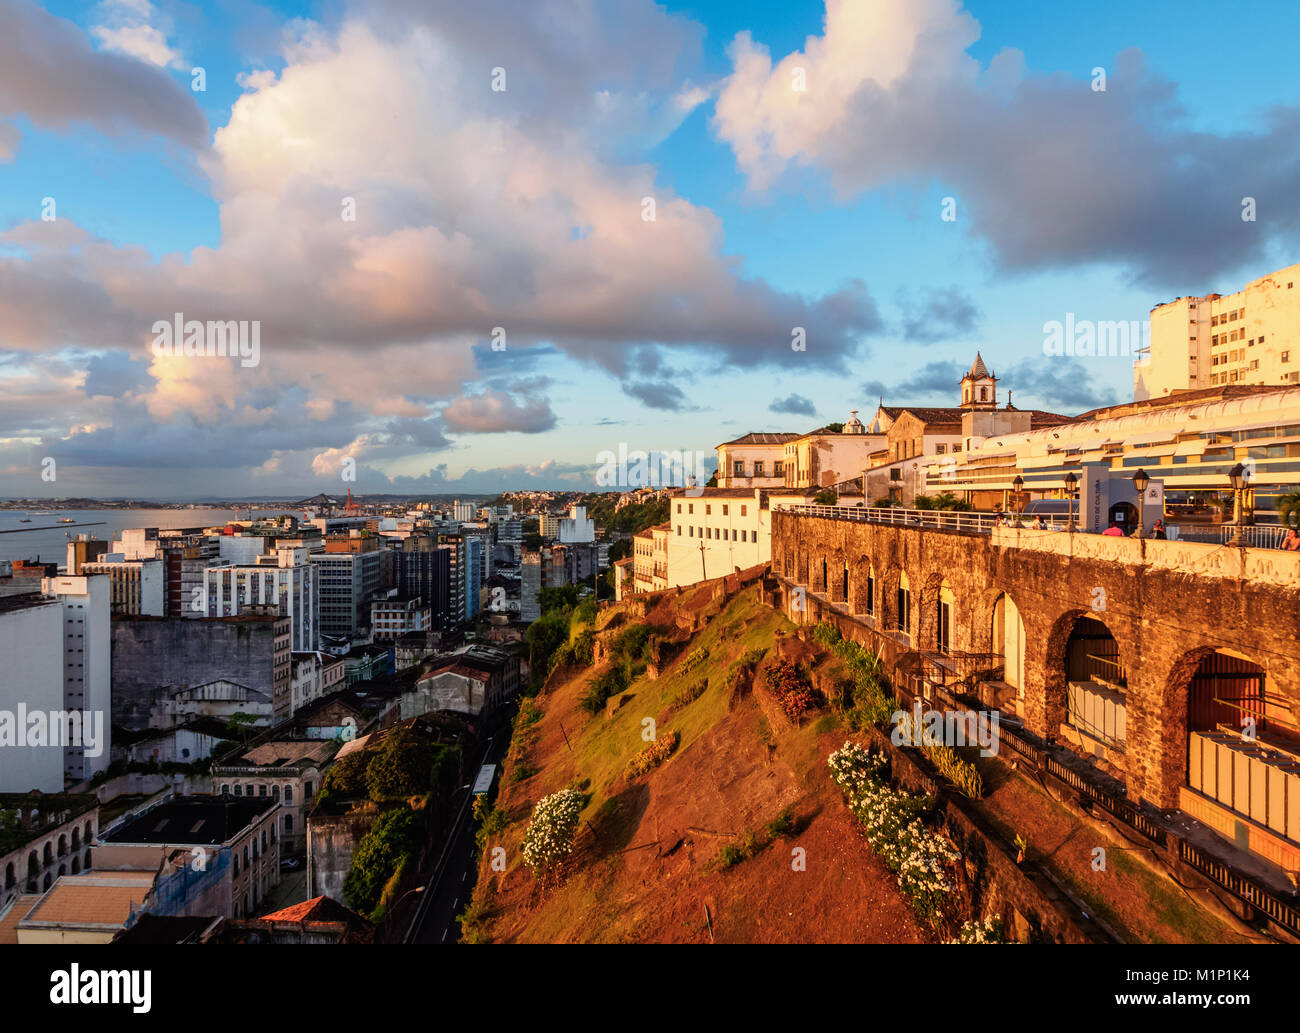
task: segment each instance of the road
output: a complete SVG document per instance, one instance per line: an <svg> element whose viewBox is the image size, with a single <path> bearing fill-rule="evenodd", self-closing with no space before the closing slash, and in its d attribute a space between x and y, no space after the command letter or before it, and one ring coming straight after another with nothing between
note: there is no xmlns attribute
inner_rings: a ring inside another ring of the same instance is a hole
<svg viewBox="0 0 1300 1033"><path fill-rule="evenodd" d="M421 896L421 909L414 922L414 934L404 942L425 944L454 943L459 939L460 931L456 916L462 912L471 898L476 881L477 867L474 851L475 824L473 820L470 786L459 791L456 803L458 810L439 869L434 874L430 885ZM470 785L482 764L501 764L509 745L508 732L500 732L486 743L479 765L469 772Z"/></svg>

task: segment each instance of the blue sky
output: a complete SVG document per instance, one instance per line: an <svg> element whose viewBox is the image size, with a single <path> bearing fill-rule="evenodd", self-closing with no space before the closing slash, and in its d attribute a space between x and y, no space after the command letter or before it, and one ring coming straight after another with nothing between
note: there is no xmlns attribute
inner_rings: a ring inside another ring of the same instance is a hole
<svg viewBox="0 0 1300 1033"><path fill-rule="evenodd" d="M0 45L0 222L0 488L0 496L298 494L336 490L345 458L356 462L358 491L494 491L506 486L588 487L601 449L701 449L750 430L805 430L877 403L949 404L977 348L1022 405L1070 413L1132 397L1129 360L1044 360L1042 323L1059 319L1144 320L1151 306L1178 295L1229 289L1297 259L1296 5L1261 1L1235 22L1217 4L894 0L848 8L803 0L780 4L549 0L528 7L490 2L462 10L395 0L357 4L0 1L0 20L22 24L34 65ZM159 361L149 348L152 323L178 310L209 319L260 319L264 357L253 371L213 358ZM1243 226L1236 214L1245 193L1258 198L1260 221ZM807 69L806 98L786 90L791 66ZM355 226L337 220L341 197L360 199ZM795 321L808 322L808 352L788 348ZM635 219L648 192L660 207L654 224ZM499 94L484 86L499 65L511 84ZM486 343L496 324L509 334L504 353ZM44 457L59 461L56 483L40 480ZM944 197L956 198L956 222L939 218ZM1107 70L1107 91L1090 88L1095 67ZM57 201L57 221L41 220L45 197ZM206 92L190 89L195 66L205 69Z"/></svg>

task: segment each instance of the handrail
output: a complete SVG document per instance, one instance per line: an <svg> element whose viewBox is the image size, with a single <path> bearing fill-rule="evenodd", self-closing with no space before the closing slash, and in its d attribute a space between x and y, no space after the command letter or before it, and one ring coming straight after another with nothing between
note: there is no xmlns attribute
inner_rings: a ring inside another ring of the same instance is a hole
<svg viewBox="0 0 1300 1033"><path fill-rule="evenodd" d="M792 514L858 522L889 524L983 534L990 533L993 527L998 526L1017 526L1028 529L1033 527L1035 518L1021 517L1018 524L1014 513L1000 517L994 513L955 510L913 509L898 507L827 506L806 504L782 504L775 507L778 512L788 512ZM1043 519L1049 527L1064 529L1069 525L1065 517L1045 515Z"/></svg>

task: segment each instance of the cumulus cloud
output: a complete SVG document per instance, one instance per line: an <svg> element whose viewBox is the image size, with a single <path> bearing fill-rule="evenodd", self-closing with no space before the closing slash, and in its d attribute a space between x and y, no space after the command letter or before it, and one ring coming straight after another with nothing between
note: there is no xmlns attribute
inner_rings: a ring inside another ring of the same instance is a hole
<svg viewBox="0 0 1300 1033"><path fill-rule="evenodd" d="M63 130L80 123L112 135L131 133L162 136L188 148L200 148L207 142L207 123L191 93L160 69L131 56L93 51L87 36L72 22L56 17L29 0L0 0L0 118L22 115L41 128ZM13 151L14 143L12 126L0 138L0 150Z"/></svg>
<svg viewBox="0 0 1300 1033"><path fill-rule="evenodd" d="M775 399L769 407L770 411L779 413L812 417L816 417L816 408L812 401L802 396L792 393L786 397Z"/></svg>
<svg viewBox="0 0 1300 1033"><path fill-rule="evenodd" d="M1264 129L1220 135L1188 128L1172 84L1149 73L1138 51L1123 51L1109 64L1105 91L1093 91L1090 79L1026 72L1023 54L1007 49L983 66L966 52L979 36L979 23L955 0L826 0L825 31L774 64L767 49L742 32L729 47L733 70L717 97L714 124L755 190L769 190L795 165L825 170L839 196L849 197L891 184L927 186L936 180L956 202L957 222L988 242L1003 268L1023 270L1107 262L1124 266L1145 284L1200 284L1214 274L1263 260L1277 240L1293 241L1300 224L1300 204L1293 187L1300 175L1300 107L1279 107L1264 114ZM1262 211L1258 222L1243 222L1242 203L1253 196ZM806 90L792 89L797 72L805 78Z"/></svg>
<svg viewBox="0 0 1300 1033"><path fill-rule="evenodd" d="M449 430L470 433L491 433L509 431L536 433L551 429L557 420L546 399L525 397L520 401L505 391L489 390L481 393L459 397L447 405L442 412L442 418Z"/></svg>
<svg viewBox="0 0 1300 1033"><path fill-rule="evenodd" d="M1114 389L1097 383L1097 377L1107 370L1107 362L1112 370L1116 360L1060 356L1018 361L1000 374L999 390L1005 399L1007 390L1014 395L1013 401L1017 408L1037 407L1069 414L1073 414L1118 403L1122 400Z"/></svg>
<svg viewBox="0 0 1300 1033"><path fill-rule="evenodd" d="M977 326L980 312L973 301L956 286L945 288L934 288L916 292L904 289L899 292L899 306L902 312L902 334L906 340L926 344L942 340L969 336Z"/></svg>
<svg viewBox="0 0 1300 1033"><path fill-rule="evenodd" d="M623 387L624 391L650 408L674 411L680 411L686 408L686 396L680 388L667 381L625 383Z"/></svg>
<svg viewBox="0 0 1300 1033"><path fill-rule="evenodd" d="M92 27L90 33L100 44L102 49L122 53L158 67L182 67L181 54L169 45L167 40L170 23L148 0L105 0L97 6L96 12L102 23Z"/></svg>

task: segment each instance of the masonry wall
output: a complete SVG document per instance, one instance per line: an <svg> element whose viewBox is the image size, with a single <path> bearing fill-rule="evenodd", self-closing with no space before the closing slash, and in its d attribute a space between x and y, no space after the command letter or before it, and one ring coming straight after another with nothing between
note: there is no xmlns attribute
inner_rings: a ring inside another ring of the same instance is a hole
<svg viewBox="0 0 1300 1033"><path fill-rule="evenodd" d="M1057 740L1066 717L1065 645L1080 617L1101 619L1117 642L1127 673L1127 742L1119 761L1130 796L1164 808L1176 808L1186 772L1187 686L1202 658L1217 649L1242 655L1264 669L1267 691L1283 699L1300 724L1300 555L1184 543L1105 538L1094 535L998 529L990 536L775 513L773 517L773 571L782 579L781 604L793 621L806 623L829 618L847 635L878 649L890 664L914 650L934 647L937 593L945 580L955 595L950 642L952 649L974 653L991 652L993 607L1003 592L1017 603L1026 630L1023 716L1029 730ZM911 594L911 635L881 630L882 620L865 615L865 583L874 567L877 614L892 612L900 577L906 572ZM797 609L794 588L804 588L803 609Z"/></svg>
<svg viewBox="0 0 1300 1033"><path fill-rule="evenodd" d="M275 625L273 621L184 619L174 618L140 620L115 618L112 623L112 714L114 722L128 729L148 728L151 705L172 690L200 685L215 680L228 680L263 692L274 699L275 683Z"/></svg>

